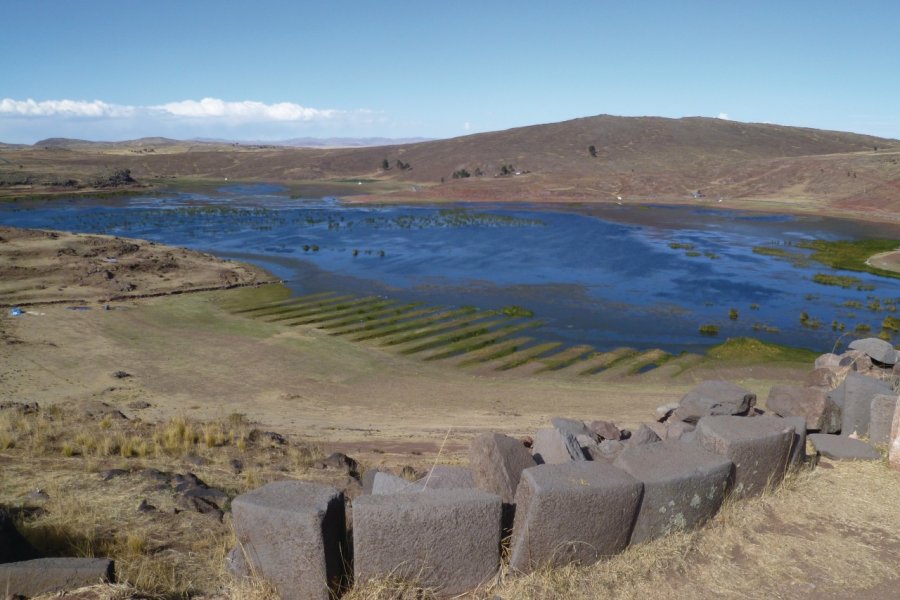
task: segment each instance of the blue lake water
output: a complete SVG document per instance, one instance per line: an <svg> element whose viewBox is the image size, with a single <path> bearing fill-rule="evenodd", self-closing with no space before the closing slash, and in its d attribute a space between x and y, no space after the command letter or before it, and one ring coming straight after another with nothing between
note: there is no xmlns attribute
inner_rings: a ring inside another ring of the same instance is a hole
<svg viewBox="0 0 900 600"><path fill-rule="evenodd" d="M378 206L342 203L334 199L291 199L277 186L226 187L213 194L176 193L109 200L84 198L0 204L0 224L136 237L254 262L287 281L296 294L334 291L443 305L497 308L512 304L531 309L546 325L528 335L606 349L622 346L696 351L735 336L747 336L829 352L842 333L831 329L835 319L851 331L863 323L877 335L890 307L900 299L900 280L866 274L834 271L815 262L800 267L786 260L754 253L754 245L788 246L801 240L882 237L900 238L900 227L803 216L764 215L696 207L618 206L561 208L531 205ZM811 281L816 273L852 275L872 290L824 286ZM715 338L699 334L700 324L715 324L721 329ZM810 315L806 326L800 323L801 311ZM728 318L731 308L738 312L738 320ZM878 299L878 311L865 307ZM864 308L845 306L858 301ZM807 326L818 319L818 330Z"/></svg>

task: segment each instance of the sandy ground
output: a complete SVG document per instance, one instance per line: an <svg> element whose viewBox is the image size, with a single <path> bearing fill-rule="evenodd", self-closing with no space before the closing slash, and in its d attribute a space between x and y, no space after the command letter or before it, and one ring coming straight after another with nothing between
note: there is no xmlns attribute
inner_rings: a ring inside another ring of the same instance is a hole
<svg viewBox="0 0 900 600"><path fill-rule="evenodd" d="M900 250L894 250L894 251L877 254L869 258L866 262L869 266L896 272L900 272Z"/></svg>

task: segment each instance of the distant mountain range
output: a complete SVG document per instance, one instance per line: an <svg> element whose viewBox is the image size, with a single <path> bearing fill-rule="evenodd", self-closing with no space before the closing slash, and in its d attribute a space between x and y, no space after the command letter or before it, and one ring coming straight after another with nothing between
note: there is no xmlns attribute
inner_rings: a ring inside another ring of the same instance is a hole
<svg viewBox="0 0 900 600"><path fill-rule="evenodd" d="M187 140L181 140L159 137L146 137L134 140L116 141L95 141L67 138L49 138L35 142L33 146L44 147L71 148L104 147L121 147L126 148L154 146L158 147L182 145L187 143L216 145L267 146L306 148L354 148L411 144L429 141L433 138L392 138L378 137L356 138L347 137L333 138L322 138L308 137L274 141L256 140L233 140L217 138L195 138ZM0 143L0 147L22 147L28 145L20 144L4 144Z"/></svg>

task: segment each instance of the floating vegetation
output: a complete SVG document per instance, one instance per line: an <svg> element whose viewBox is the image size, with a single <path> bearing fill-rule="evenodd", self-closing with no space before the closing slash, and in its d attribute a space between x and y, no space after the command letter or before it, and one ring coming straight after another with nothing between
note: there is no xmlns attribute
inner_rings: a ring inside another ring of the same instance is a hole
<svg viewBox="0 0 900 600"><path fill-rule="evenodd" d="M849 288L861 284L862 282L858 277L833 275L821 273L818 273L813 276L812 281L822 285L836 286L844 288Z"/></svg>
<svg viewBox="0 0 900 600"><path fill-rule="evenodd" d="M796 348L745 337L737 338L730 338L723 343L712 348L707 353L707 357L726 362L731 361L736 361L742 364L763 363L783 363L787 362L811 364L819 354L806 349Z"/></svg>
<svg viewBox="0 0 900 600"><path fill-rule="evenodd" d="M694 244L688 243L673 242L669 242L669 248L674 249L694 250L695 246Z"/></svg>
<svg viewBox="0 0 900 600"><path fill-rule="evenodd" d="M703 335L710 336L717 336L719 332L719 326L712 324L704 324L699 327L699 333Z"/></svg>
<svg viewBox="0 0 900 600"><path fill-rule="evenodd" d="M886 316L882 322L881 327L885 330L889 330L895 332L900 332L900 318L892 316Z"/></svg>
<svg viewBox="0 0 900 600"><path fill-rule="evenodd" d="M752 248L753 253L760 255L785 259L790 261L796 266L805 266L808 262L808 258L803 254L796 252L789 251L782 247L764 246L756 246Z"/></svg>
<svg viewBox="0 0 900 600"><path fill-rule="evenodd" d="M735 308L731 308L729 312L729 319L735 321L739 319L739 314L737 310Z"/></svg>
<svg viewBox="0 0 900 600"><path fill-rule="evenodd" d="M805 241L797 243L798 247L813 250L808 258L837 269L867 272L881 276L896 278L900 277L900 273L885 270L869 265L866 261L873 255L894 250L900 247L900 240L886 239L870 239L854 241L829 241L821 240Z"/></svg>
<svg viewBox="0 0 900 600"><path fill-rule="evenodd" d="M721 258L720 255L717 254L713 252L707 252L704 252L704 256L712 260L717 260Z"/></svg>
<svg viewBox="0 0 900 600"><path fill-rule="evenodd" d="M702 255L700 251L691 250L684 253L689 257L698 257Z"/></svg>
<svg viewBox="0 0 900 600"><path fill-rule="evenodd" d="M516 305L508 305L500 309L500 312L505 315L511 317L520 317L529 318L534 316L533 311L523 307Z"/></svg>
<svg viewBox="0 0 900 600"><path fill-rule="evenodd" d="M844 302L843 301L842 306L850 308L859 309L863 309L863 303L859 301L852 300L848 300Z"/></svg>
<svg viewBox="0 0 900 600"><path fill-rule="evenodd" d="M867 333L871 331L871 326L865 323L858 323L854 329L855 333Z"/></svg>
<svg viewBox="0 0 900 600"><path fill-rule="evenodd" d="M752 310L758 310L760 309L760 305L757 303L751 303L749 307Z"/></svg>
<svg viewBox="0 0 900 600"><path fill-rule="evenodd" d="M759 322L755 322L752 327L754 331L759 331L769 333L780 333L780 328L767 324Z"/></svg>
<svg viewBox="0 0 900 600"><path fill-rule="evenodd" d="M804 299L807 301L814 301L819 299L821 297L817 294L816 294L809 293L805 294Z"/></svg>
<svg viewBox="0 0 900 600"><path fill-rule="evenodd" d="M820 320L812 317L806 312L804 310L800 315L800 322L802 326L811 329L819 329L822 324Z"/></svg>
<svg viewBox="0 0 900 600"><path fill-rule="evenodd" d="M846 327L847 326L843 323L836 320L833 320L832 325L832 330L837 332L841 332L845 331Z"/></svg>
<svg viewBox="0 0 900 600"><path fill-rule="evenodd" d="M876 298L868 302L866 306L870 310L874 312L879 312L881 309L881 305L880 301Z"/></svg>

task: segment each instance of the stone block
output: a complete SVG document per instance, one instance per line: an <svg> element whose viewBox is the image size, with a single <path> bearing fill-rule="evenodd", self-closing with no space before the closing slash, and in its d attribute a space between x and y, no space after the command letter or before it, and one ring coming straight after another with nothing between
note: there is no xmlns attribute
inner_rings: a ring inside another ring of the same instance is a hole
<svg viewBox="0 0 900 600"><path fill-rule="evenodd" d="M500 496L504 503L512 503L523 470L537 464L529 451L519 440L497 433L486 433L478 436L474 439L470 448L470 464L477 487Z"/></svg>
<svg viewBox="0 0 900 600"><path fill-rule="evenodd" d="M577 435L576 439L583 453L588 460L603 460L605 456L600 449L600 445L597 441L595 435Z"/></svg>
<svg viewBox="0 0 900 600"><path fill-rule="evenodd" d="M841 407L841 433L846 436L855 433L859 436L867 436L870 418L871 403L874 397L880 394L891 394L891 387L883 381L857 373L849 373L835 393L839 395Z"/></svg>
<svg viewBox="0 0 900 600"><path fill-rule="evenodd" d="M891 438L891 426L898 401L898 394L878 394L872 399L870 410L869 439L873 445L888 445Z"/></svg>
<svg viewBox="0 0 900 600"><path fill-rule="evenodd" d="M900 471L900 401L898 403L894 413L891 429L891 441L889 447L889 465L893 470Z"/></svg>
<svg viewBox="0 0 900 600"><path fill-rule="evenodd" d="M244 551L251 570L274 585L282 600L328 599L345 584L345 565L347 560L346 523L343 494L328 486L306 482L292 481L277 481L236 497L232 502L233 525L237 539Z"/></svg>
<svg viewBox="0 0 900 600"><path fill-rule="evenodd" d="M115 583L114 561L101 558L65 558L43 558L19 562L0 564L0 587L5 597L17 595L27 597L50 593L67 591L100 583Z"/></svg>
<svg viewBox="0 0 900 600"><path fill-rule="evenodd" d="M540 429L536 432L532 448L532 453L535 461L539 464L560 464L572 461L584 461L586 458L575 436L567 432L552 427L552 429Z"/></svg>
<svg viewBox="0 0 900 600"><path fill-rule="evenodd" d="M590 431L594 434L605 440L621 440L621 431L611 422L599 420L595 420L590 423L589 426Z"/></svg>
<svg viewBox="0 0 900 600"><path fill-rule="evenodd" d="M397 577L426 587L445 597L465 593L486 583L496 575L500 562L501 500L499 496L475 489L447 489L431 493L382 496L371 495L358 498L353 507L354 570L356 581L362 583L375 578Z"/></svg>
<svg viewBox="0 0 900 600"><path fill-rule="evenodd" d="M806 429L816 431L823 430L826 422L839 421L839 417L833 420L830 415L831 407L828 400L830 389L823 387L804 387L789 385L775 385L770 390L766 403L766 409L782 417L801 416L806 420Z"/></svg>
<svg viewBox="0 0 900 600"><path fill-rule="evenodd" d="M865 354L872 360L887 366L892 366L899 362L897 350L888 342L877 338L867 338L855 340L848 345L848 349L859 351Z"/></svg>
<svg viewBox="0 0 900 600"><path fill-rule="evenodd" d="M473 473L470 469L462 466L440 465L434 465L426 476L416 482L420 489L425 490L456 489L470 489L476 487Z"/></svg>
<svg viewBox="0 0 900 600"><path fill-rule="evenodd" d="M833 389L839 385L842 376L839 372L838 368L829 368L823 367L814 369L808 373L805 379L805 386L810 387L821 387L829 389Z"/></svg>
<svg viewBox="0 0 900 600"><path fill-rule="evenodd" d="M751 418L728 416L714 416L701 419L697 429L699 443L704 449L725 456L735 464L732 494L738 498L759 495L770 485L777 485L783 479L788 462L794 437L794 427L781 418L770 416L760 416Z"/></svg>
<svg viewBox="0 0 900 600"><path fill-rule="evenodd" d="M847 437L842 435L826 434L811 434L808 439L818 454L834 460L877 460L881 458L881 454L870 445L860 440Z"/></svg>
<svg viewBox="0 0 900 600"><path fill-rule="evenodd" d="M656 443L661 441L661 437L655 433L652 429L645 424L641 424L639 428L627 439L626 444L627 447L632 447Z"/></svg>
<svg viewBox="0 0 900 600"><path fill-rule="evenodd" d="M511 542L511 569L525 573L550 565L559 566L571 563L588 564L623 551L628 543L641 498L642 484L624 471L604 462L572 462L565 464L546 464L525 470L516 496L517 512Z"/></svg>
<svg viewBox="0 0 900 600"><path fill-rule="evenodd" d="M664 440L682 440L687 434L691 433L696 429L695 425L681 421L673 421L668 423L666 428Z"/></svg>
<svg viewBox="0 0 900 600"><path fill-rule="evenodd" d="M703 381L684 396L672 416L673 419L694 423L706 416L735 415L746 415L756 404L756 395L748 390L727 381Z"/></svg>
<svg viewBox="0 0 900 600"><path fill-rule="evenodd" d="M561 417L552 417L551 422L552 426L562 432L567 432L573 435L587 435L591 434L591 430L586 425L583 421Z"/></svg>
<svg viewBox="0 0 900 600"><path fill-rule="evenodd" d="M815 370L820 368L841 369L841 360L839 355L831 353L821 354L815 361L814 366Z"/></svg>
<svg viewBox="0 0 900 600"><path fill-rule="evenodd" d="M687 531L699 526L712 518L721 506L730 483L733 465L729 459L696 446L675 441L665 441L660 443L629 448L621 452L613 465L628 473L643 484L643 496L630 540L632 544L645 542L665 535L673 531Z"/></svg>
<svg viewBox="0 0 900 600"><path fill-rule="evenodd" d="M788 468L796 468L805 463L807 457L806 453L807 431L805 418L801 417L782 417L785 422L794 427L794 434L788 464Z"/></svg>
<svg viewBox="0 0 900 600"><path fill-rule="evenodd" d="M419 492L422 490L422 486L416 483L386 472L379 472L375 474L371 493L377 495Z"/></svg>
<svg viewBox="0 0 900 600"><path fill-rule="evenodd" d="M378 469L367 469L362 476L360 480L363 494L371 494L374 484L374 480L377 473L382 472Z"/></svg>

